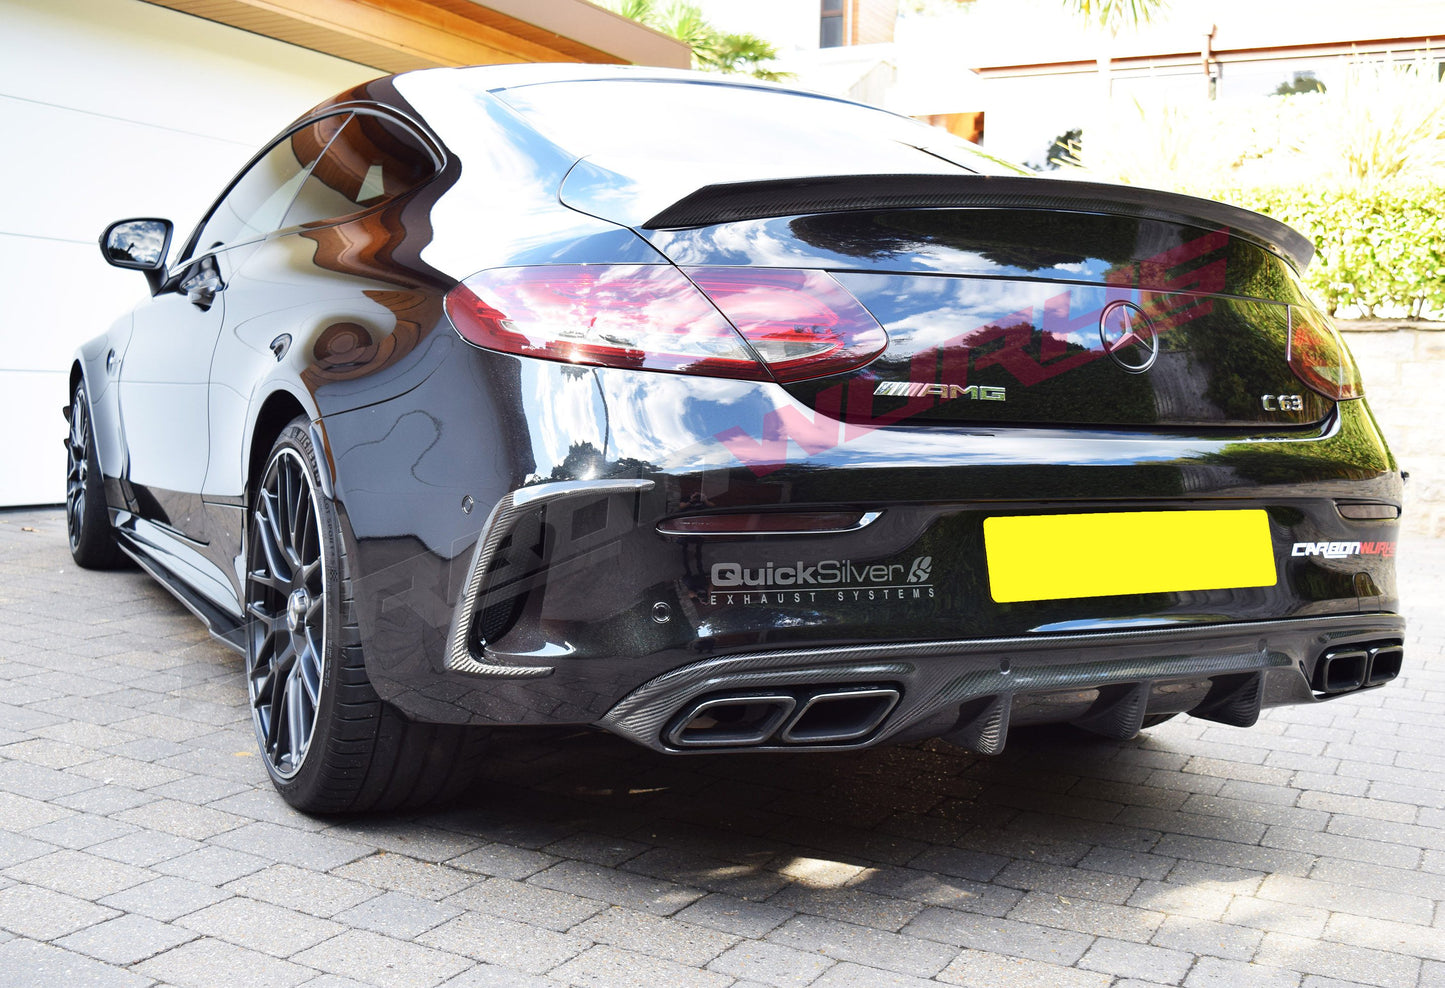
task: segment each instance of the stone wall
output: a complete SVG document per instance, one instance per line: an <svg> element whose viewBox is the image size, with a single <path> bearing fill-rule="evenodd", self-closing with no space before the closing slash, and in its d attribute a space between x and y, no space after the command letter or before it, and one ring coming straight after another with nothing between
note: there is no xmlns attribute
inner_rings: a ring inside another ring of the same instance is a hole
<svg viewBox="0 0 1445 988"><path fill-rule="evenodd" d="M1445 378L1445 324L1432 323L1348 322L1337 322L1363 374L1366 397L1402 469L1408 473L1403 532L1414 536L1445 537Z"/></svg>

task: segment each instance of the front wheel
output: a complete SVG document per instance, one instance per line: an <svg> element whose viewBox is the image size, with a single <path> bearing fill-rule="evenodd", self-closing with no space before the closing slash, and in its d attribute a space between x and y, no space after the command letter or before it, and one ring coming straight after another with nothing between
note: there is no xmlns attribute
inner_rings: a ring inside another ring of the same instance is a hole
<svg viewBox="0 0 1445 988"><path fill-rule="evenodd" d="M66 411L69 427L65 443L67 458L66 493L66 518L69 547L76 564L89 569L112 569L124 559L110 526L103 479L98 459L88 397L83 380L76 382L71 402Z"/></svg>
<svg viewBox="0 0 1445 988"><path fill-rule="evenodd" d="M268 773L281 795L296 808L318 814L419 806L455 795L474 777L485 736L475 728L411 723L378 697L366 676L352 590L352 575L336 507L318 491L316 455L305 418L288 424L276 441L251 500L246 545L246 676L256 735Z"/></svg>

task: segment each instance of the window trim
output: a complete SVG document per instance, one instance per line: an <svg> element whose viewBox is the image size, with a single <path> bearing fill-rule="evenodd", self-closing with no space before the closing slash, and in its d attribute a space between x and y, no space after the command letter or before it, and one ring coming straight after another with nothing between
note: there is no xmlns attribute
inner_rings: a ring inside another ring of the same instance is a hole
<svg viewBox="0 0 1445 988"><path fill-rule="evenodd" d="M305 176L282 214L284 219L301 187L336 138L355 115L363 114L387 118L401 126L416 138L432 159L433 174L402 195L408 194L433 180L445 167L447 160L442 144L425 128L407 115L381 104L358 102L346 102L332 105L294 122L255 153L235 175L216 198L193 230L176 261L167 268L168 284L197 261L207 256L261 241L273 236L304 228L301 224L279 228L248 239L231 241L193 254L197 239L220 205L252 168L278 145L299 131L324 119L344 115L348 117L305 171ZM312 228L346 220L373 209L379 208L394 200L387 201L325 221L312 221Z"/></svg>
<svg viewBox="0 0 1445 988"><path fill-rule="evenodd" d="M441 151L440 143L431 137L429 133L409 118L389 108L372 105L359 105L354 108L353 116L368 115L387 119L403 128L427 151L432 161L432 172L424 179L404 191L375 204L359 208L351 212L304 223L288 225L271 232L267 236L278 236L293 233L299 230L314 230L346 222L377 209L381 209L431 183L444 169L447 159ZM318 163L330 148L329 142L318 158ZM296 195L299 196L302 185L298 185ZM340 137L340 129L335 136Z"/></svg>

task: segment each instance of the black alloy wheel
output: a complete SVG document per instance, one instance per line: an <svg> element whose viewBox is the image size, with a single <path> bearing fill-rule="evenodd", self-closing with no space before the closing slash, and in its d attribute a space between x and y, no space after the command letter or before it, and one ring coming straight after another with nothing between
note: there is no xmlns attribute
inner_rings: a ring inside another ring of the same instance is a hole
<svg viewBox="0 0 1445 988"><path fill-rule="evenodd" d="M354 601L349 552L339 506L320 492L318 454L307 419L300 417L281 430L253 492L247 521L245 599L247 684L256 733L268 773L281 795L294 807L309 813L340 813L417 806L448 800L464 792L481 766L488 732L471 726L412 723L379 697L366 674Z"/></svg>
<svg viewBox="0 0 1445 988"><path fill-rule="evenodd" d="M123 558L110 527L102 476L97 457L89 403L83 381L77 381L67 413L69 427L65 443L67 459L66 490L66 518L69 547L75 562L84 568L107 569L117 566Z"/></svg>
<svg viewBox="0 0 1445 988"><path fill-rule="evenodd" d="M258 491L251 525L246 597L248 624L247 677L257 737L273 777L290 781L302 767L315 733L326 663L328 575L321 539L318 505L309 470L298 449L282 446L273 453Z"/></svg>

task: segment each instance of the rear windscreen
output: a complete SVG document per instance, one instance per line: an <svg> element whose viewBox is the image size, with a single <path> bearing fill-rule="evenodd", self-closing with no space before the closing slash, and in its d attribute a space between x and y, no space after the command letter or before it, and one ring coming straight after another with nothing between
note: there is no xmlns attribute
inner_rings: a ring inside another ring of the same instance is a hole
<svg viewBox="0 0 1445 988"><path fill-rule="evenodd" d="M852 161L854 171L916 170L921 147L936 157L929 170L937 170L941 159L980 174L1021 174L1023 169L995 158L947 132L898 115L841 100L767 88L705 82L612 79L546 83L510 88L494 93L562 147L581 156L632 156L657 152L676 159L697 154L733 158L763 155L775 165L821 161Z"/></svg>

